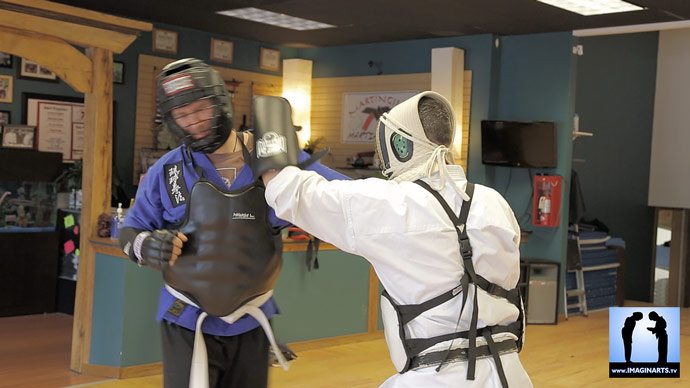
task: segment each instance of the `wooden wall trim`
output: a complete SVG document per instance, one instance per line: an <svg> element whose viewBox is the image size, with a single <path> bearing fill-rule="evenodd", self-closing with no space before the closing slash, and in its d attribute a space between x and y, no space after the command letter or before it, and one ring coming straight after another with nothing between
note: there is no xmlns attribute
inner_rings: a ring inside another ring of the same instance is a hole
<svg viewBox="0 0 690 388"><path fill-rule="evenodd" d="M116 53L120 53L132 43L137 36L123 33L106 30L100 28L65 22L65 21L36 16L4 9L0 9L0 25L26 31L30 31L39 32L48 36L52 36L83 47L99 47L107 49Z"/></svg>
<svg viewBox="0 0 690 388"><path fill-rule="evenodd" d="M124 379L162 374L163 369L161 361L156 363L144 364L140 365L121 367L103 365L91 364L87 363L83 365L82 373L95 376L100 376L118 379Z"/></svg>
<svg viewBox="0 0 690 388"><path fill-rule="evenodd" d="M25 9L29 12L42 12L43 14L50 13L55 16L60 14L77 18L82 19L82 23L89 21L102 23L107 26L125 28L132 31L133 34L138 35L138 31L151 31L152 27L151 23L128 19L99 12L53 2L44 0L3 0L2 3L6 3L2 8L7 8L12 5L18 9Z"/></svg>
<svg viewBox="0 0 690 388"><path fill-rule="evenodd" d="M61 39L41 34L0 26L0 46L3 52L7 52L17 56L34 61L49 68L59 77L75 90L82 93L90 93L92 85L92 64L90 59L78 50Z"/></svg>

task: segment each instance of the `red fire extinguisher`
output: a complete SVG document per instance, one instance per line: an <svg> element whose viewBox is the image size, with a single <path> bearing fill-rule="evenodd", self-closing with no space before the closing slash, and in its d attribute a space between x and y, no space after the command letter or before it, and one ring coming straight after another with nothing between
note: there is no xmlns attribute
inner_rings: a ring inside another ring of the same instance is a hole
<svg viewBox="0 0 690 388"><path fill-rule="evenodd" d="M533 201L532 224L536 226L549 227L555 227L559 225L560 219L559 215L560 205L560 199L562 188L562 177L554 175L538 175L535 179L534 186Z"/></svg>
<svg viewBox="0 0 690 388"><path fill-rule="evenodd" d="M540 195L538 206L539 222L542 225L547 225L550 223L551 203L551 198L550 191L544 191L541 197Z"/></svg>

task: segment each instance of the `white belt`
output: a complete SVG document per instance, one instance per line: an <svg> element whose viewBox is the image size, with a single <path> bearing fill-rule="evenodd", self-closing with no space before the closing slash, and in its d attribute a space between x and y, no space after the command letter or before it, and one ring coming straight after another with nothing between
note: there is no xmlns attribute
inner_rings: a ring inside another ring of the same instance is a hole
<svg viewBox="0 0 690 388"><path fill-rule="evenodd" d="M231 314L219 318L226 322L231 324L235 322L246 314L250 315L257 320L263 329L279 362L285 371L289 370L289 365L282 353L275 340L273 332L268 319L260 307L272 297L273 291L271 290L251 300ZM204 319L209 315L202 311L196 322L195 336L189 384L189 388L209 388L208 360L207 351L201 328ZM199 308L197 305L184 295L166 284L165 285L166 289L174 296L185 303Z"/></svg>

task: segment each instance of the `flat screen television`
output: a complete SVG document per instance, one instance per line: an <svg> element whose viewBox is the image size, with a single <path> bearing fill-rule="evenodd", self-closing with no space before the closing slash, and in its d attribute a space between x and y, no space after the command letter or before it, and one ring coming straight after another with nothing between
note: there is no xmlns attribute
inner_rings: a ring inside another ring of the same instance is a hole
<svg viewBox="0 0 690 388"><path fill-rule="evenodd" d="M481 124L482 136L482 164L532 168L555 168L557 163L556 148L556 134L554 122L525 122L490 120L483 120Z"/></svg>

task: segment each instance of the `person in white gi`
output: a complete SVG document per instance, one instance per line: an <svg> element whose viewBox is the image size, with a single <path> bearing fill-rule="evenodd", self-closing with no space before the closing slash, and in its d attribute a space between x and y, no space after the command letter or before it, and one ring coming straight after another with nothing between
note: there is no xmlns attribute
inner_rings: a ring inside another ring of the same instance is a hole
<svg viewBox="0 0 690 388"><path fill-rule="evenodd" d="M423 92L405 101L381 116L377 131L377 152L388 180L373 178L354 181L328 181L313 172L303 171L296 167L278 165L263 174L267 202L280 217L346 252L363 257L371 263L386 291L381 299L385 334L392 360L399 373L386 380L380 387L531 387L532 384L517 355L523 340L524 315L518 289L520 231L512 210L501 195L489 187L468 184L462 167L448 164L452 159L449 148L454 135L454 114L447 100L435 92ZM466 224L461 211L469 203Z"/></svg>

